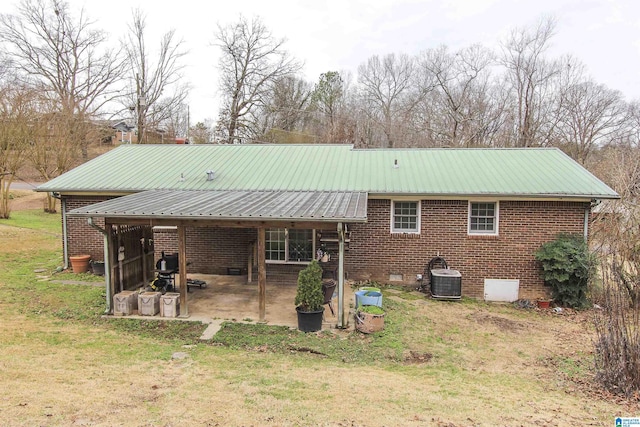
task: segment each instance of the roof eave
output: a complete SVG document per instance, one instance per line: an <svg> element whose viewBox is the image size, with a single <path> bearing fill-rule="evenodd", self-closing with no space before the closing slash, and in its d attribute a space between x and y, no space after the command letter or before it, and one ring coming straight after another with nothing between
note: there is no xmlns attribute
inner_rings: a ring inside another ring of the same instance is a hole
<svg viewBox="0 0 640 427"><path fill-rule="evenodd" d="M494 193L411 193L407 192L397 193L381 193L369 192L369 198L374 199L407 197L442 200L460 200L481 199L485 198L505 200L565 200L586 201L611 199L613 200L622 198L617 194L563 194L559 193L537 194Z"/></svg>
<svg viewBox="0 0 640 427"><path fill-rule="evenodd" d="M190 220L232 221L245 222L249 221L253 222L257 221L280 222L320 222L335 223L339 222L350 223L367 222L367 217L351 217L347 218L339 217L282 217L260 216L242 216L238 217L207 215L185 215L163 214L137 214L127 213L119 214L99 212L77 212L71 211L66 214L72 217L77 217L92 218L96 217L101 218L111 218L123 220L138 220L142 219L157 220L166 220L168 219L177 221Z"/></svg>

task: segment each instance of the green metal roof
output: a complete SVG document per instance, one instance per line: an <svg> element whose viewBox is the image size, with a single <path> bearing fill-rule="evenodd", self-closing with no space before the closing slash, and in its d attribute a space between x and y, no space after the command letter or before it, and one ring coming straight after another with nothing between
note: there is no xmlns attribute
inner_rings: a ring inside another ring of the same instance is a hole
<svg viewBox="0 0 640 427"><path fill-rule="evenodd" d="M594 198L599 199L618 198L618 194L561 151L553 148L500 149L355 149L349 145L262 145L123 145L64 174L38 187L37 191L102 193L137 192L154 189L190 190L307 191L353 191L384 195L392 194L436 196L489 196ZM207 171L213 171L214 179L207 180Z"/></svg>

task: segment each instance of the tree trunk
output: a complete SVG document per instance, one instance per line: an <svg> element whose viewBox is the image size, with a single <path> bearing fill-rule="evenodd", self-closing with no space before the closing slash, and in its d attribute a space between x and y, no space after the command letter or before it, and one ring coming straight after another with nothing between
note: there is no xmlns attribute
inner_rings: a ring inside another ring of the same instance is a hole
<svg viewBox="0 0 640 427"><path fill-rule="evenodd" d="M47 193L46 205L44 211L47 213L55 213L57 212L56 207L57 209L57 198L53 197L51 193Z"/></svg>
<svg viewBox="0 0 640 427"><path fill-rule="evenodd" d="M9 196L9 188L12 180L4 179L0 175L0 219L7 219L10 217Z"/></svg>

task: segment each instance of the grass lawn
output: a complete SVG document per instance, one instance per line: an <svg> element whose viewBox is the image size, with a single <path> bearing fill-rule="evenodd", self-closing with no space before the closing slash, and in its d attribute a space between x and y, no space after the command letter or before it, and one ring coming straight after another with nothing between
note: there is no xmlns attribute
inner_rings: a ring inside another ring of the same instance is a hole
<svg viewBox="0 0 640 427"><path fill-rule="evenodd" d="M102 318L105 294L99 286L54 284L49 278L91 279L86 276L55 272L61 261L59 217L34 211L15 211L11 220L0 220L0 387L4 392L0 404L0 424L12 426L361 426L613 426L615 416L639 416L639 405L605 393L593 383L592 326L591 313L566 311L561 314L469 300L457 302L431 301L421 294L388 287L383 288L386 312L385 331L370 336L343 330L306 335L286 328L255 324L226 324L210 343L197 340L205 326L194 322L147 321Z"/></svg>

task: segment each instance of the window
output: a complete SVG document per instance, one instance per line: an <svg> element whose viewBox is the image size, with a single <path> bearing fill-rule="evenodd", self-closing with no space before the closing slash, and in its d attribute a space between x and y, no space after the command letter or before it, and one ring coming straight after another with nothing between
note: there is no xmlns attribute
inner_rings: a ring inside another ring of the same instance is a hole
<svg viewBox="0 0 640 427"><path fill-rule="evenodd" d="M265 237L266 243L265 251L266 249L265 257L267 261L290 262L309 262L313 259L314 253L314 231L309 229L286 229L267 229Z"/></svg>
<svg viewBox="0 0 640 427"><path fill-rule="evenodd" d="M266 260L277 261L286 261L286 236L285 229L267 229L265 232L265 246L266 252L265 256Z"/></svg>
<svg viewBox="0 0 640 427"><path fill-rule="evenodd" d="M469 224L468 233L471 234L494 235L498 234L498 202L469 202Z"/></svg>
<svg viewBox="0 0 640 427"><path fill-rule="evenodd" d="M420 203L415 201L392 201L392 218L391 231L394 233L420 233Z"/></svg>
<svg viewBox="0 0 640 427"><path fill-rule="evenodd" d="M314 255L313 244L313 230L290 229L292 230L288 230L288 261L296 261L300 262L303 261L307 262L312 260Z"/></svg>

